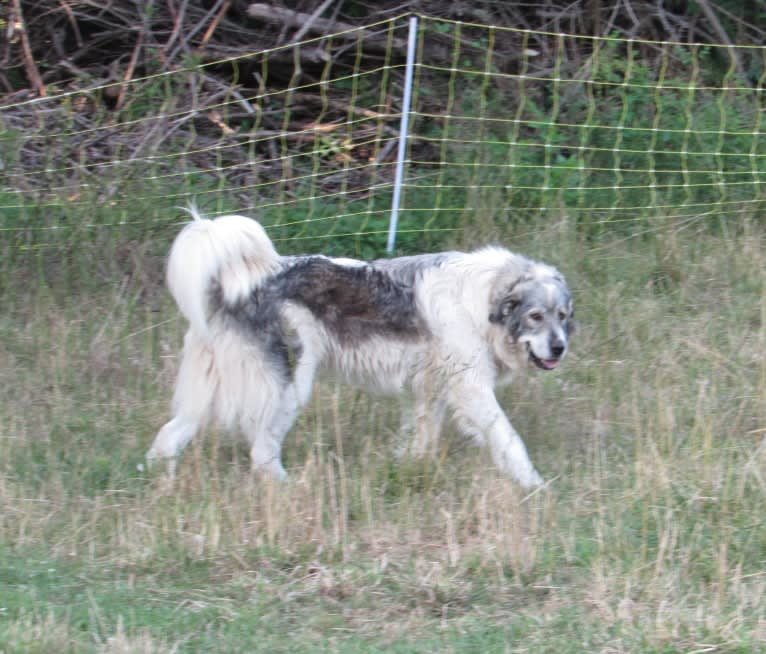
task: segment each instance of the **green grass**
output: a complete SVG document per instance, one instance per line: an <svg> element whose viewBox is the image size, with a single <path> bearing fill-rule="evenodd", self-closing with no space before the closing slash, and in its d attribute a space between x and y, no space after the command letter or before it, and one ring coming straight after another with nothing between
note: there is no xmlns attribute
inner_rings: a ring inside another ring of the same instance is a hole
<svg viewBox="0 0 766 654"><path fill-rule="evenodd" d="M184 324L162 288L159 260L145 247L132 245L129 276L69 268L63 280L37 269L7 270L0 329L0 649L4 652L590 652L751 652L766 648L766 440L766 230L746 219L726 230L668 229L641 237L585 239L564 220L535 229L499 234L489 218L456 244L467 247L497 236L513 248L558 265L571 281L581 327L566 365L547 375L533 373L501 394L501 399L551 488L528 497L491 467L487 454L449 433L442 454L432 461L395 463L396 405L324 381L285 446L291 482L276 487L251 477L245 449L212 430L186 451L172 485L161 473L143 473L138 467L158 427L165 421Z"/></svg>
<svg viewBox="0 0 766 654"><path fill-rule="evenodd" d="M186 451L174 482L142 470L144 452L166 418L184 325L162 286L164 256L189 198L211 213L254 207L281 251L382 257L388 223L390 162L378 169L353 148L334 153L332 139L278 146L282 168L240 167L272 152L211 146L209 131L172 132L156 141L157 158L135 157L119 144L142 136L140 125L113 125L94 155L119 164L90 169L81 141L66 135L78 114L66 103L36 127L2 132L10 176L0 191L3 234L0 259L0 652L554 652L766 652L766 232L760 214L764 151L757 93L748 82L738 90L708 50L674 50L662 78L630 44L609 44L578 68L583 78L489 84L485 57L459 61L463 75L422 78L397 244L401 253L500 243L560 267L575 292L580 329L563 369L521 379L500 397L550 488L528 497L493 469L486 454L449 432L435 460L395 463L397 406L324 381L285 446L291 482L275 487L251 477L245 448L212 430ZM133 93L124 117L140 119L164 97L160 114L185 109L183 93L160 82ZM370 80L352 105L372 106L385 95ZM212 157L191 160L201 142ZM466 29L458 25L438 29L446 37Z"/></svg>

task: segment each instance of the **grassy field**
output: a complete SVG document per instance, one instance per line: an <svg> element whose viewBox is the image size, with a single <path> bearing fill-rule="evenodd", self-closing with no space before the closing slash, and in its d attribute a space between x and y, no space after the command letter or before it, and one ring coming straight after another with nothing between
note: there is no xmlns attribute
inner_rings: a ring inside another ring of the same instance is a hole
<svg viewBox="0 0 766 654"><path fill-rule="evenodd" d="M567 363L554 373L531 373L500 396L549 488L527 496L490 466L487 454L449 433L436 460L395 464L396 405L326 382L317 387L309 409L285 442L290 482L276 486L251 478L245 448L211 431L186 451L174 482L139 470L149 442L165 420L184 326L162 285L158 262L148 261L144 274L117 279L95 275L87 284L34 283L38 271L5 271L11 282L0 318L0 652L523 652L569 654L588 652L756 652L766 647L766 229L745 219L724 229L664 229L636 238L603 237L586 242L564 221L502 238L510 247L560 266L575 292L580 329Z"/></svg>

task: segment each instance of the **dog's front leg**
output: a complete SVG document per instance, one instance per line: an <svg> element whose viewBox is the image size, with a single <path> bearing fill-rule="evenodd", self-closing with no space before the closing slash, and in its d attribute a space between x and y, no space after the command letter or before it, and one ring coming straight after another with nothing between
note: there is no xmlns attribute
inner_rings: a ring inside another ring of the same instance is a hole
<svg viewBox="0 0 766 654"><path fill-rule="evenodd" d="M478 386L467 387L462 384L450 391L450 402L454 417L460 429L477 440L481 444L488 443L493 460L500 469L508 473L525 488L532 488L540 485L544 482L530 460L524 443L499 405L492 391Z"/></svg>

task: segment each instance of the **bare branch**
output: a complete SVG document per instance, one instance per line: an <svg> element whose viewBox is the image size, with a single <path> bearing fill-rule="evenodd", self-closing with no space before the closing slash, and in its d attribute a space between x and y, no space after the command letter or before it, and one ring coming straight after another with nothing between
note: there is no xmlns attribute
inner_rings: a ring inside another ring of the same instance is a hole
<svg viewBox="0 0 766 654"><path fill-rule="evenodd" d="M334 20L318 18L316 10L313 15L261 3L256 3L249 6L247 12L250 17L276 24L304 28L302 36L309 32L322 35L338 32L353 32L347 35L335 34L335 38L364 39L366 47L385 48L386 44L385 40L376 37L375 33L352 24ZM395 38L392 45L397 50L403 50L406 46L405 39Z"/></svg>
<svg viewBox="0 0 766 654"><path fill-rule="evenodd" d="M293 37L292 42L297 42L301 40L306 33L310 30L312 25L325 10L331 5L334 0L325 0L308 18L301 28L297 31Z"/></svg>
<svg viewBox="0 0 766 654"><path fill-rule="evenodd" d="M203 36L199 47L204 48L211 38L219 24L231 5L231 0L226 0L221 7Z"/></svg>
<svg viewBox="0 0 766 654"><path fill-rule="evenodd" d="M734 45L719 20L715 12L712 8L707 0L697 0L698 5L710 23L715 34L720 41L728 47L728 51L734 65L738 73L744 77L744 69L739 56L736 50L733 46Z"/></svg>
<svg viewBox="0 0 766 654"><path fill-rule="evenodd" d="M137 41L132 53L128 67L123 78L123 82L127 83L132 79L140 51L143 45L145 31L141 30L138 35ZM124 103L127 84L122 84L117 97L116 106L117 110L121 109Z"/></svg>
<svg viewBox="0 0 766 654"><path fill-rule="evenodd" d="M30 83L36 90L40 97L46 96L46 89L35 63L28 36L21 7L20 0L13 0L13 11L14 15L11 21L14 30L18 35L22 49L25 69Z"/></svg>

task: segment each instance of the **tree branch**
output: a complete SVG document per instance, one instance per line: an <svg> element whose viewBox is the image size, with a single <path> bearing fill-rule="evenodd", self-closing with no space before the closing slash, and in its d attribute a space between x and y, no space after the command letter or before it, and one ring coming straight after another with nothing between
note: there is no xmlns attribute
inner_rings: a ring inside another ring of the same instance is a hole
<svg viewBox="0 0 766 654"><path fill-rule="evenodd" d="M21 8L20 0L12 0L13 11L14 15L11 21L14 31L18 33L20 40L23 54L24 64L28 79L30 83L36 90L40 97L45 97L47 93L45 87L34 60Z"/></svg>
<svg viewBox="0 0 766 654"><path fill-rule="evenodd" d="M311 14L295 11L281 7L260 3L253 3L248 8L247 13L249 17L285 26L300 28L298 34L303 37L307 32L323 35L339 32L352 32L348 35L338 34L339 37L353 40L359 38L363 39L366 48L385 49L387 43L375 33L352 24L318 17L318 10ZM406 40L399 38L393 38L392 47L397 50L402 50L406 48ZM319 9L323 9L325 5L329 6L330 2L326 0Z"/></svg>
<svg viewBox="0 0 766 654"><path fill-rule="evenodd" d="M738 73L744 77L744 70L739 56L732 42L713 9L707 0L697 0L698 5L710 23L713 30L716 36L722 43L726 45L730 56Z"/></svg>

